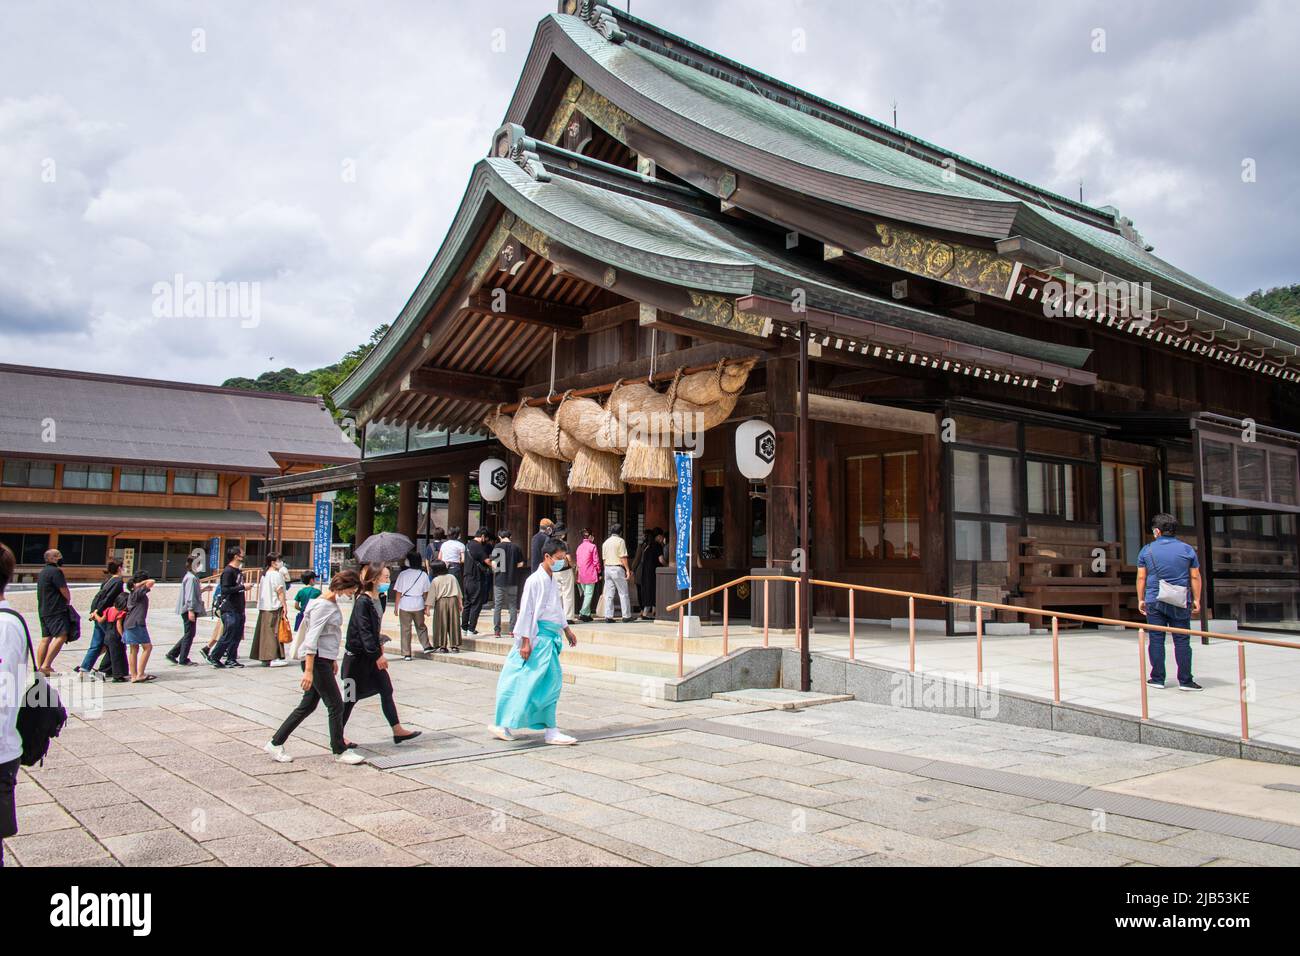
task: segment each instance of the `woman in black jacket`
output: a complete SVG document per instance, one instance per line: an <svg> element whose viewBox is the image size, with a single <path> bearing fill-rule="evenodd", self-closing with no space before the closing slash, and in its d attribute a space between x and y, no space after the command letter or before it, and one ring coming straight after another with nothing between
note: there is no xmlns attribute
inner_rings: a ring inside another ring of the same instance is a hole
<svg viewBox="0 0 1300 956"><path fill-rule="evenodd" d="M343 682L345 702L342 720L345 726L355 705L359 701L378 694L381 699L381 708L392 729L394 743L401 743L420 735L422 731L408 731L399 721L387 660L384 654L380 612L376 595L378 585L386 581L389 574L387 566L376 562L362 567L360 578L361 589L355 601L345 640L345 654L340 673Z"/></svg>

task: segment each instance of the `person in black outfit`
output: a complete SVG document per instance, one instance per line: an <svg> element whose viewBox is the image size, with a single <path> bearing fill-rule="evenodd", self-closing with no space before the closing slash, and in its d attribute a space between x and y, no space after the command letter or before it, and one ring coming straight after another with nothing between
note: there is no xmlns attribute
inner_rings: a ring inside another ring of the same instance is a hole
<svg viewBox="0 0 1300 956"><path fill-rule="evenodd" d="M245 624L245 598L249 585L244 584L242 569L244 557L243 549L233 544L227 551L228 563L220 577L221 603L220 613L223 625L222 637L212 650L200 649L203 656L215 667L244 667L237 659L238 645L244 634Z"/></svg>
<svg viewBox="0 0 1300 956"><path fill-rule="evenodd" d="M394 743L401 743L420 735L422 731L408 731L399 721L387 660L384 653L380 614L376 595L378 585L387 579L389 568L381 563L370 563L361 568L360 587L348 624L344 658L339 675L342 681L344 701L343 722L345 726L356 703L376 694L380 696L382 711L392 730Z"/></svg>
<svg viewBox="0 0 1300 956"><path fill-rule="evenodd" d="M483 608L492 596L492 569L488 541L491 536L489 529L480 528L467 546L464 568L464 606L462 616L462 631L477 635L477 623Z"/></svg>
<svg viewBox="0 0 1300 956"><path fill-rule="evenodd" d="M35 658L38 670L48 677L53 674L53 663L65 643L75 641L77 636L73 631L72 622L75 612L71 606L69 589L62 569L63 559L59 549L49 549L44 553L45 564L37 578L37 604L41 635L35 649Z"/></svg>
<svg viewBox="0 0 1300 956"><path fill-rule="evenodd" d="M112 671L115 676L125 676L127 672L124 648L114 626L106 625L103 620L103 612L114 604L124 585L120 562L111 558L106 565L106 577L90 605L90 616L93 623L93 630L91 644L76 672L102 678ZM99 661L102 652L104 657L102 667L96 671L95 666Z"/></svg>
<svg viewBox="0 0 1300 956"><path fill-rule="evenodd" d="M641 601L641 619L652 620L655 614L657 569L665 565L664 550L665 533L663 529L656 527L647 532L646 539L638 559L637 576L638 595Z"/></svg>
<svg viewBox="0 0 1300 956"><path fill-rule="evenodd" d="M550 540L553 532L554 524L550 518L542 518L539 522L539 529L530 542L529 568L530 574L536 571L541 562L543 548L546 542Z"/></svg>

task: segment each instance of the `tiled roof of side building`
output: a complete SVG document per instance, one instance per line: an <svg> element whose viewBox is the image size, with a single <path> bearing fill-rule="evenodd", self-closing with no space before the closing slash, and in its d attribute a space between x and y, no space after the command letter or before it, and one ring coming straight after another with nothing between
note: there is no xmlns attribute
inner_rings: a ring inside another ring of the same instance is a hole
<svg viewBox="0 0 1300 956"><path fill-rule="evenodd" d="M0 453L6 457L123 462L271 474L280 473L282 462L330 463L354 461L360 454L318 398L13 365L0 365Z"/></svg>

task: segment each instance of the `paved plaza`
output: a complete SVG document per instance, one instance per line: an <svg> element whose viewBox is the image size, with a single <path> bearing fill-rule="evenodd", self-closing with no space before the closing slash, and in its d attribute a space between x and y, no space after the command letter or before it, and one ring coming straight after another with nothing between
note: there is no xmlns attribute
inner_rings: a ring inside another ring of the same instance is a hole
<svg viewBox="0 0 1300 956"><path fill-rule="evenodd" d="M390 658L402 721L426 733L408 745L394 746L375 700L360 704L348 729L371 765L341 767L327 753L323 707L288 743L294 763L275 764L260 748L299 697L297 668L177 668L160 659L178 632L161 595L149 620L158 648L152 685L102 685L102 708L74 715L43 766L23 771L18 788L20 834L7 842L7 859L17 865L851 865L1300 865L1300 768L1244 762L1147 746L850 701L789 711L755 698L671 704L617 685L568 684L560 703L560 725L582 739L572 748L495 741L483 731L492 710L497 673L484 668ZM75 664L70 650L59 662L66 672Z"/></svg>

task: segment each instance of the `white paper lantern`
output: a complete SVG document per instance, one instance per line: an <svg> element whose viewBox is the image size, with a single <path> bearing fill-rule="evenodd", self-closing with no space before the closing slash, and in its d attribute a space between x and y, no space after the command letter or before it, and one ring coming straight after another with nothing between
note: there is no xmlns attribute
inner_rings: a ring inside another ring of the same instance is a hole
<svg viewBox="0 0 1300 956"><path fill-rule="evenodd" d="M755 419L743 423L736 429L735 440L737 464L741 472L752 481L762 481L771 473L776 455L776 436L773 427L764 421Z"/></svg>
<svg viewBox="0 0 1300 956"><path fill-rule="evenodd" d="M506 462L500 459L490 458L483 461L479 466L478 477L480 497L486 502L495 502L504 499L508 490L509 472Z"/></svg>

